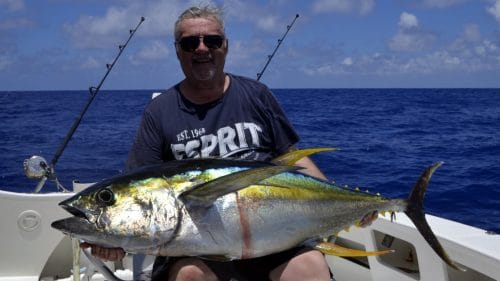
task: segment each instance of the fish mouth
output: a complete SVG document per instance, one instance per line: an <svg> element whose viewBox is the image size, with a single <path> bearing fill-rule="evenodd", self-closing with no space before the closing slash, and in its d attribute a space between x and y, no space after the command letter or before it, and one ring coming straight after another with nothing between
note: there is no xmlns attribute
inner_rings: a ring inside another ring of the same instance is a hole
<svg viewBox="0 0 500 281"><path fill-rule="evenodd" d="M84 226L89 224L89 222L87 219L79 217L71 217L59 220L58 220L51 223L51 227L61 231L68 234L76 233L78 228L75 226Z"/></svg>
<svg viewBox="0 0 500 281"><path fill-rule="evenodd" d="M91 239L98 229L95 224L91 222L92 214L85 211L85 209L76 202L74 197L65 200L59 203L59 206L68 212L73 215L73 216L52 222L51 227L60 231L68 235L73 236L80 238L87 238L87 240Z"/></svg>
<svg viewBox="0 0 500 281"><path fill-rule="evenodd" d="M88 220L89 219L87 215L83 211L76 207L75 207L70 204L69 200L65 200L59 203L59 205L65 210L71 214L76 217L81 218Z"/></svg>
<svg viewBox="0 0 500 281"><path fill-rule="evenodd" d="M62 219L58 220L51 223L52 228L62 232L64 234L77 239L91 243L101 243L104 238L97 227L86 219L79 217L69 217Z"/></svg>
<svg viewBox="0 0 500 281"><path fill-rule="evenodd" d="M89 227L86 227L91 224L87 215L83 211L78 208L71 205L70 200L66 200L59 203L62 208L74 216L62 219L52 222L51 227L60 231L66 234L70 235L82 232L84 228L85 229Z"/></svg>

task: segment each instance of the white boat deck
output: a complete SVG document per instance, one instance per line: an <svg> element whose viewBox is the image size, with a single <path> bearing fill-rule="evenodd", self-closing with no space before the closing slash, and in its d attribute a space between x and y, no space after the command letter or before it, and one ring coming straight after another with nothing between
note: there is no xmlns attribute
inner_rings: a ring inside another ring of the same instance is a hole
<svg viewBox="0 0 500 281"><path fill-rule="evenodd" d="M354 248L369 250L385 249L386 245L397 251L395 253L377 257L359 258L326 257L337 281L357 280L376 281L413 281L417 280L430 281L500 281L500 235L490 234L483 230L434 216L427 216L430 225L452 259L465 268L466 272L457 271L448 267L436 256L405 215L398 213L396 222L391 222L387 217L381 217L369 227L363 229L353 228L348 232L340 232L337 243ZM33 194L9 192L0 190L0 212L1 224L0 281L72 280L71 271L73 264L71 240L49 226L53 221L69 215L61 208L57 207L58 203L74 193ZM134 265L130 256L120 263L108 264L122 280L131 280ZM82 280L105 280L103 276L95 272L93 265L82 254L81 267L87 275L81 274ZM141 278L147 279L147 271Z"/></svg>

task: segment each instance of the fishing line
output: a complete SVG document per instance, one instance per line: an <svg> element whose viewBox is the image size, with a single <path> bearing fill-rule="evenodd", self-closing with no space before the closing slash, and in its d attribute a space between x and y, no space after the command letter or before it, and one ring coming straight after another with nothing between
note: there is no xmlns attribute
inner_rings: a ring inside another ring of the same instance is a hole
<svg viewBox="0 0 500 281"><path fill-rule="evenodd" d="M278 38L278 43L271 55L268 55L268 59L263 68L260 72L257 73L257 81L259 81L265 71L267 67L270 63L272 59L276 53L280 46L283 41L292 27L299 16L299 14L296 14L295 18L293 20L290 25L287 25L287 29L283 36L279 39Z"/></svg>
<svg viewBox="0 0 500 281"><path fill-rule="evenodd" d="M89 87L89 100L79 115L74 122L63 141L57 150L49 164L46 161L42 156L33 156L24 161L24 172L28 178L37 179L41 179L35 189L35 193L38 193L44 185L47 179L54 180L58 188L64 191L68 191L59 183L54 169L57 162L81 122L83 117L96 96L99 92L101 87L129 42L145 19L145 17L141 17L140 21L134 29L130 29L128 38L124 44L118 46L119 52L111 64L106 64L107 71L99 83L96 87L93 86Z"/></svg>

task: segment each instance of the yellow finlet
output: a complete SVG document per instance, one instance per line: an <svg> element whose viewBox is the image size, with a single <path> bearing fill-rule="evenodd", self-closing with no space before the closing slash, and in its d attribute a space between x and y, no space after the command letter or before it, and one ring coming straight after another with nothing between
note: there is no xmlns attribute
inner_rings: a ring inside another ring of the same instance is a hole
<svg viewBox="0 0 500 281"><path fill-rule="evenodd" d="M296 150L289 152L277 157L271 161L273 163L277 165L293 165L298 161L303 158L310 155L325 151L332 151L337 149L335 148L330 148L327 147L323 148L316 148L304 149Z"/></svg>
<svg viewBox="0 0 500 281"><path fill-rule="evenodd" d="M329 255L347 257L354 257L373 256L391 253L395 252L394 250L370 251L366 251L348 248L343 247L332 243L326 242L321 242L313 246L314 248L325 254Z"/></svg>

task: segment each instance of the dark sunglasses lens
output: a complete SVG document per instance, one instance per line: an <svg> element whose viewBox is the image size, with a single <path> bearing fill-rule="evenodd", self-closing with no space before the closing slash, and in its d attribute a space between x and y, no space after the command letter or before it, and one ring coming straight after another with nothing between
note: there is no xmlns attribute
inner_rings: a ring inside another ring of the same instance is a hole
<svg viewBox="0 0 500 281"><path fill-rule="evenodd" d="M189 37L184 37L179 40L179 44L184 51L189 52L193 52L198 48L200 41L200 37L198 36L187 36ZM217 35L207 35L202 37L204 43L207 48L212 49L217 49L221 47L223 43L224 39L224 37Z"/></svg>
<svg viewBox="0 0 500 281"><path fill-rule="evenodd" d="M203 37L204 39L204 43L208 48L213 49L217 49L221 47L223 43L224 38L222 36L214 35L208 35Z"/></svg>
<svg viewBox="0 0 500 281"><path fill-rule="evenodd" d="M194 52L199 45L200 39L198 36L188 36L190 37L185 37L180 40L179 43L182 49L183 50L187 52Z"/></svg>

